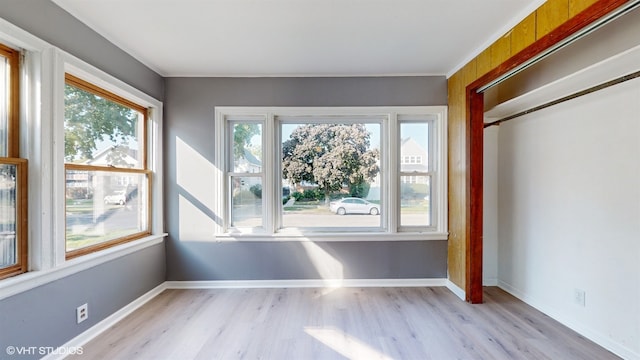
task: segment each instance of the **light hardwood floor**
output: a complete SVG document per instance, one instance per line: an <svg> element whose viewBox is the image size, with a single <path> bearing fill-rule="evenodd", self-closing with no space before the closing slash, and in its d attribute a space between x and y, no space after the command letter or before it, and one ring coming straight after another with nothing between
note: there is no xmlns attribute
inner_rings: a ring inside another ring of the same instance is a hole
<svg viewBox="0 0 640 360"><path fill-rule="evenodd" d="M444 287L428 288L274 289L167 290L84 346L82 355L75 359L314 359L429 359L439 360L460 359L551 359L555 360L618 359L614 355L494 286L485 288L485 304L471 305L460 300Z"/></svg>

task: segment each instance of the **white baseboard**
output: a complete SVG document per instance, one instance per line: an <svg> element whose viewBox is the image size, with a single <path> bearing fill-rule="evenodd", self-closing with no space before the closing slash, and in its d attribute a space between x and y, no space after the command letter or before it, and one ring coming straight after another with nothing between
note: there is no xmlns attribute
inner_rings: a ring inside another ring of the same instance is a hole
<svg viewBox="0 0 640 360"><path fill-rule="evenodd" d="M466 292L448 279L446 281L446 285L444 285L458 297L462 300L466 302Z"/></svg>
<svg viewBox="0 0 640 360"><path fill-rule="evenodd" d="M61 348L77 348L81 347L127 316L140 307L161 293L166 289L166 282L163 283L139 297L127 305L101 321L61 346ZM42 360L55 360L64 359L67 355L52 354L49 355L42 358Z"/></svg>
<svg viewBox="0 0 640 360"><path fill-rule="evenodd" d="M605 335L588 327L572 318L568 318L556 309L533 297L525 293L503 281L498 281L498 287L509 293L524 302L540 311L583 336L626 360L640 360L640 354L618 343L613 341Z"/></svg>
<svg viewBox="0 0 640 360"><path fill-rule="evenodd" d="M317 279L295 280L226 280L204 281L169 281L165 282L167 289L191 289L258 288L335 288L346 287L350 288L355 287L429 287L446 286L446 279L441 279L438 278L434 279Z"/></svg>

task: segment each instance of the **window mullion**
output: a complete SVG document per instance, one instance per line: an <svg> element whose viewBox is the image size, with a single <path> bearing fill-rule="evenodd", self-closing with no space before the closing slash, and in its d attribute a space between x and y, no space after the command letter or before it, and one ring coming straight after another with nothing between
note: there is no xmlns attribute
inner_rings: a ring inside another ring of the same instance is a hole
<svg viewBox="0 0 640 360"><path fill-rule="evenodd" d="M53 210L53 228L50 246L50 266L55 267L63 265L66 260L66 195L65 197L66 184L65 145L64 147L65 133L64 120L65 116L65 65L63 57L59 51L55 51L52 55L53 65L54 71L52 72L53 98L52 111L51 118L58 121L52 121L52 128L53 132L52 171L54 180L52 186Z"/></svg>
<svg viewBox="0 0 640 360"><path fill-rule="evenodd" d="M398 114L394 112L389 115L389 117L386 140L387 146L386 166L382 166L388 170L385 172L387 180L386 193L386 208L383 207L383 214L386 214L387 228L390 233L394 233L398 232L400 203L398 200L400 193L399 187L400 179L397 175L400 170L399 160L401 155L399 147L400 141Z"/></svg>
<svg viewBox="0 0 640 360"><path fill-rule="evenodd" d="M276 226L276 214L278 214L278 205L276 200L279 194L278 187L279 182L277 177L278 173L277 168L279 168L276 159L277 153L275 125L274 115L271 113L266 116L265 123L263 123L262 145L263 163L262 174L263 188L262 201L263 209L267 209L263 213L263 223L265 231L271 234L275 232Z"/></svg>
<svg viewBox="0 0 640 360"><path fill-rule="evenodd" d="M433 218L436 224L438 231L446 232L448 228L448 217L447 180L447 161L448 157L447 146L447 109L445 108L439 115L438 122L431 122L431 130L433 147L432 149L433 157L430 159L429 170L434 169L436 173L432 176L433 185L432 194L435 194L432 204L435 209L435 215Z"/></svg>

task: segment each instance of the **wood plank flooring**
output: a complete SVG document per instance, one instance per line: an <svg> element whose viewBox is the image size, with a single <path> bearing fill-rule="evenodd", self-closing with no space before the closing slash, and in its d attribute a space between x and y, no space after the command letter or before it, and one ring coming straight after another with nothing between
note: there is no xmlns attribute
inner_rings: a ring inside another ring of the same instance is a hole
<svg viewBox="0 0 640 360"><path fill-rule="evenodd" d="M249 289L167 290L84 346L82 355L71 359L276 359L430 359L438 360L461 359L551 359L556 360L617 359L619 358L496 287L485 288L485 304L471 305L460 300L444 287L428 288L353 288L331 289Z"/></svg>

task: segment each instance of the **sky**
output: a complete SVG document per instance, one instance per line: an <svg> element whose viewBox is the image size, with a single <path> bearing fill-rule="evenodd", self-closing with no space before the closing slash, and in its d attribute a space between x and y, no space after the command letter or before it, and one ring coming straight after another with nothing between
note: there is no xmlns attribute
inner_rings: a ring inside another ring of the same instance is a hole
<svg viewBox="0 0 640 360"><path fill-rule="evenodd" d="M405 122L401 122L400 131L400 137L403 139L411 137L421 146L428 151L428 125L423 122L419 123ZM364 125L370 133L370 145L372 149L376 148L380 149L381 129L382 125L379 123L369 123ZM293 130L305 123L282 123L282 140L285 141L289 138ZM250 147L260 146L261 140L261 135L256 135L251 140Z"/></svg>
<svg viewBox="0 0 640 360"><path fill-rule="evenodd" d="M401 126L401 138L405 138L412 137L419 144L426 149L428 149L428 131L426 123L415 123L403 122ZM380 133L381 125L377 123L372 123L364 125L370 133L370 140L371 148L380 148ZM282 136L283 140L288 139L291 133L299 124L282 124Z"/></svg>

